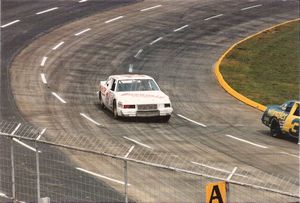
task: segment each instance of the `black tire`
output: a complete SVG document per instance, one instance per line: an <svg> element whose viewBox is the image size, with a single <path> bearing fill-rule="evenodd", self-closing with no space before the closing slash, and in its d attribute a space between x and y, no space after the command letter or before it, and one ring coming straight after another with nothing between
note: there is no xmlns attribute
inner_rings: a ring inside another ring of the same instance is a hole
<svg viewBox="0 0 300 203"><path fill-rule="evenodd" d="M102 95L101 97L101 92L98 93L99 95L100 108L103 109L105 108L105 106L103 102Z"/></svg>
<svg viewBox="0 0 300 203"><path fill-rule="evenodd" d="M281 135L281 131L279 123L277 120L278 119L273 118L271 121L270 130L270 135L273 137L277 137Z"/></svg>
<svg viewBox="0 0 300 203"><path fill-rule="evenodd" d="M113 115L114 119L118 119L119 117L117 111L116 101L114 99L113 104Z"/></svg>
<svg viewBox="0 0 300 203"><path fill-rule="evenodd" d="M161 117L161 121L165 123L166 123L170 120L171 116L172 115L169 115Z"/></svg>

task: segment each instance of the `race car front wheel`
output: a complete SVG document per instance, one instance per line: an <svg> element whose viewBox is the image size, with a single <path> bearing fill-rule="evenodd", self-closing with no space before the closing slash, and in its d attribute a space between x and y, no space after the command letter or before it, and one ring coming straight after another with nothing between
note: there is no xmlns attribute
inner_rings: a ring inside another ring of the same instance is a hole
<svg viewBox="0 0 300 203"><path fill-rule="evenodd" d="M162 122L167 123L171 117L171 115L166 115L168 116L163 116L161 119Z"/></svg>
<svg viewBox="0 0 300 203"><path fill-rule="evenodd" d="M278 121L276 119L272 119L270 129L270 135L274 137L276 137L280 135L281 133L280 127Z"/></svg>

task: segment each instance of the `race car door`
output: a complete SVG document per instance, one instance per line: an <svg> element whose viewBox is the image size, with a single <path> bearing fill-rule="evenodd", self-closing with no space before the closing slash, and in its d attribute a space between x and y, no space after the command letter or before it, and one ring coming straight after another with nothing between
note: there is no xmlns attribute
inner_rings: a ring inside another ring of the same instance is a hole
<svg viewBox="0 0 300 203"><path fill-rule="evenodd" d="M288 133L292 136L293 136L297 137L299 134L299 105L298 103L294 103L294 104L290 110L290 112L286 119L284 124L283 127L283 131Z"/></svg>
<svg viewBox="0 0 300 203"><path fill-rule="evenodd" d="M115 79L112 79L111 84L108 91L109 91L107 96L108 98L108 104L111 109L113 108L113 101L115 97L116 81Z"/></svg>
<svg viewBox="0 0 300 203"><path fill-rule="evenodd" d="M109 104L110 91L113 81L113 79L112 78L108 78L108 79L105 84L105 88L103 88L102 93L103 97L103 101L106 106L109 107L110 107Z"/></svg>
<svg viewBox="0 0 300 203"><path fill-rule="evenodd" d="M106 106L110 109L112 109L113 105L114 94L116 83L115 79L111 78L109 78L106 83L107 88L105 90L104 96L103 100Z"/></svg>

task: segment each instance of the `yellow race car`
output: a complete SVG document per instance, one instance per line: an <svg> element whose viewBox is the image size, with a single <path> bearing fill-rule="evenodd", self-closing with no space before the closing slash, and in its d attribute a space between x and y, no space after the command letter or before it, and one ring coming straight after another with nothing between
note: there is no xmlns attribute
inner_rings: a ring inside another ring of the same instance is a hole
<svg viewBox="0 0 300 203"><path fill-rule="evenodd" d="M299 107L300 101L292 100L288 101L281 105L276 105L268 106L264 113L263 114L262 119L261 119L263 123L264 124L270 128L270 134L275 137L282 134L287 135L294 137L299 137Z"/></svg>

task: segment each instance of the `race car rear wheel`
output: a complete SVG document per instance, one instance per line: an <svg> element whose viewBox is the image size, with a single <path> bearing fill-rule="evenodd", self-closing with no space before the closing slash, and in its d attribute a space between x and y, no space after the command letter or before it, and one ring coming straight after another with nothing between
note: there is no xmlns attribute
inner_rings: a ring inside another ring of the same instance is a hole
<svg viewBox="0 0 300 203"><path fill-rule="evenodd" d="M113 104L113 115L114 119L118 119L120 117L118 115L116 102L114 99Z"/></svg>
<svg viewBox="0 0 300 203"><path fill-rule="evenodd" d="M274 137L276 137L280 135L281 133L280 127L278 121L276 119L272 119L271 122L270 131L270 135Z"/></svg>
<svg viewBox="0 0 300 203"><path fill-rule="evenodd" d="M101 92L97 93L99 94L99 100L101 109L104 109L105 107L104 103L103 102L102 95L101 97Z"/></svg>

